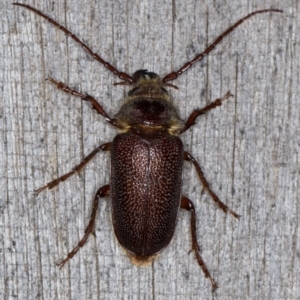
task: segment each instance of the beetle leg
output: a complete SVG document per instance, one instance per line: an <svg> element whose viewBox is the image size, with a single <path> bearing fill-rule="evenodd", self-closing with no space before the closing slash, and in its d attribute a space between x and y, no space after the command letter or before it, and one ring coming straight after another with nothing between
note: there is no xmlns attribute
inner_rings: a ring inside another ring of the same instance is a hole
<svg viewBox="0 0 300 300"><path fill-rule="evenodd" d="M98 208L99 198L102 198L109 195L109 191L110 187L109 185L105 185L98 190L96 194L93 202L92 211L89 223L85 230L85 233L83 237L77 245L72 251L68 253L67 257L61 261L60 260L57 264L60 268L61 269L67 261L71 259L79 250L86 242L90 234L93 233L94 229L95 222L97 210Z"/></svg>
<svg viewBox="0 0 300 300"><path fill-rule="evenodd" d="M36 193L34 194L38 194L42 191L48 188L50 189L57 185L62 181L66 180L68 178L81 170L99 151L106 151L110 150L111 144L112 143L106 143L98 147L94 150L87 156L86 156L80 164L74 167L72 171L66 174L65 174L58 178L48 183L44 186L34 191Z"/></svg>
<svg viewBox="0 0 300 300"><path fill-rule="evenodd" d="M194 250L198 263L202 269L206 277L210 279L212 286L213 291L217 289L218 287L217 283L215 282L207 268L199 253L200 252L200 248L197 240L196 231L196 215L195 211L194 206L191 200L184 196L182 196L181 201L181 208L185 209L191 212L191 225L192 245L192 250Z"/></svg>
<svg viewBox="0 0 300 300"><path fill-rule="evenodd" d="M180 134L184 132L190 128L191 126L195 124L195 121L197 117L206 113L210 110L222 105L222 102L229 98L229 97L234 96L229 92L228 92L221 98L219 98L214 101L203 108L194 110L190 115L183 128L178 133Z"/></svg>
<svg viewBox="0 0 300 300"><path fill-rule="evenodd" d="M229 212L231 214L236 218L240 218L240 216L236 213L227 207L212 190L209 184L204 175L203 171L202 171L200 166L197 162L192 155L187 152L184 152L184 158L186 161L190 161L192 162L201 181L205 190L208 192L213 199L224 212L227 213Z"/></svg>
<svg viewBox="0 0 300 300"><path fill-rule="evenodd" d="M95 109L98 113L104 117L107 122L116 127L120 127L116 122L115 120L109 117L103 108L96 99L95 99L91 96L85 93L81 93L77 91L72 89L63 83L58 81L57 81L51 77L48 77L47 80L56 85L58 89L70 94L81 98L81 100L89 102L92 106L92 109Z"/></svg>

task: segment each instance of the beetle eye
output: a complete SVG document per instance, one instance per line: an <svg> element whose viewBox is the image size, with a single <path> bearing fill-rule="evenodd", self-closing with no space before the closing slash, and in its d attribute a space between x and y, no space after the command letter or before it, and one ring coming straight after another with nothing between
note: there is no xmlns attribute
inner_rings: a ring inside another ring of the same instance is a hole
<svg viewBox="0 0 300 300"><path fill-rule="evenodd" d="M134 88L128 92L128 96L132 96L135 92L139 90L139 87L136 87Z"/></svg>
<svg viewBox="0 0 300 300"><path fill-rule="evenodd" d="M164 94L168 94L168 91L163 87L161 87L161 91L162 90Z"/></svg>

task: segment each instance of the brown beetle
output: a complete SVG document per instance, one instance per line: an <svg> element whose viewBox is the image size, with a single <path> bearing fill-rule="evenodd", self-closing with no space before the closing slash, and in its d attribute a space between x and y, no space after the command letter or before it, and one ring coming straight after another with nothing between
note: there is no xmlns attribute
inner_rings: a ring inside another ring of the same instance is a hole
<svg viewBox="0 0 300 300"><path fill-rule="evenodd" d="M53 20L34 8L24 4L14 3L16 5L24 7L38 14L67 34L80 45L87 52L123 81L117 84L134 86L129 92L126 101L114 118L110 118L102 107L92 96L78 92L51 78L47 79L65 92L79 97L84 101L89 102L95 110L120 131L110 143L103 144L90 153L85 159L70 172L50 182L36 191L37 194L47 188L52 188L79 171L100 151L111 151L111 178L110 185L105 185L98 190L94 199L91 217L84 236L75 248L57 265L61 267L76 254L80 247L84 245L89 235L93 232L99 198L110 195L112 200L112 215L114 230L118 240L134 262L141 264L149 263L167 246L173 237L179 208L185 209L191 212L191 224L192 244L197 260L205 275L210 279L214 291L218 286L211 276L200 255L196 234L196 217L193 202L181 194L183 160L192 162L205 189L224 212L229 212L236 218L240 217L225 205L211 189L198 163L188 152L184 151L182 141L178 136L194 125L197 117L222 104L222 102L232 96L229 92L224 96L201 109L197 109L193 111L185 123L180 119L165 87L178 88L168 82L176 78L214 49L217 44L245 20L259 13L274 12L283 12L277 9L268 9L256 11L248 15L237 22L216 39L208 48L178 70L167 75L162 80L157 74L143 70L136 71L133 76L119 71L100 57L68 30Z"/></svg>

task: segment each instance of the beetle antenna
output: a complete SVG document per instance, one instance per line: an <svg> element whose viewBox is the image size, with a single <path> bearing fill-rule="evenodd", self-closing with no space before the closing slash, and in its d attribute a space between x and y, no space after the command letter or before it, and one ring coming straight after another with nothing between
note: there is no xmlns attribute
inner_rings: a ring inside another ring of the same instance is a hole
<svg viewBox="0 0 300 300"><path fill-rule="evenodd" d="M172 84L163 82L163 85L169 87L177 89L179 89L177 86Z"/></svg>
<svg viewBox="0 0 300 300"><path fill-rule="evenodd" d="M184 72L188 70L192 65L199 61L203 59L203 57L211 52L216 46L218 44L222 41L222 39L230 33L247 19L257 14L269 12L283 12L283 10L275 9L263 9L265 10L261 10L255 11L242 18L229 28L216 39L210 46L205 49L205 51L195 56L194 59L186 63L178 70L170 73L163 78L162 81L165 85L166 82L174 80Z"/></svg>
<svg viewBox="0 0 300 300"><path fill-rule="evenodd" d="M131 85L135 82L121 81L123 82L117 82L113 83L114 86L119 85Z"/></svg>
<svg viewBox="0 0 300 300"><path fill-rule="evenodd" d="M85 44L75 35L70 32L67 28L61 25L55 21L38 10L28 5L19 3L13 3L13 5L20 6L32 11L47 20L47 21L55 26L61 30L67 35L69 36L77 43L88 53L110 71L120 78L120 79L129 84L134 84L135 80L129 74L122 72L119 71L113 66L109 63L102 59L99 55L95 53Z"/></svg>

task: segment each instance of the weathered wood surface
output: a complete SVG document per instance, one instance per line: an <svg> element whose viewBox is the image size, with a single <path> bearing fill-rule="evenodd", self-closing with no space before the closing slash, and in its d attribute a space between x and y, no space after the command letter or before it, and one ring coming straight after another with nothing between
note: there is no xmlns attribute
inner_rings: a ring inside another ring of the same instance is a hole
<svg viewBox="0 0 300 300"><path fill-rule="evenodd" d="M36 198L32 193L34 189L70 170L97 146L112 139L116 132L103 119L78 99L62 93L44 79L49 75L79 90L94 95L111 115L117 112L128 90L123 86L113 87L117 79L61 32L33 13L2 0L0 4L1 26L0 61L1 114L0 281L0 299L300 299L299 167L300 117L299 92L300 14L297 0L236 1L143 1L26 1L68 27L105 59L123 71L131 73L140 68L145 68L163 75L177 68L201 51L231 24L252 11L264 8L283 8L284 14L277 13L258 15L247 21L222 42L210 55L174 82L180 89L170 91L183 119L187 118L192 109L203 106L230 91L235 95L221 107L198 119L198 124L182 136L186 149L198 160L213 188L224 202L242 216L239 222L216 207L210 197L204 192L192 166L185 165L183 192L194 201L198 218L198 236L204 260L220 287L213 295L209 281L205 278L192 253L188 212L180 212L177 229L173 240L151 266L144 268L133 266L117 242L112 231L109 199L102 201L98 213L95 238L91 236L85 247L60 271L54 263L76 245L87 224L94 195L99 186L109 183L109 154L101 153L79 174L52 190L43 192Z"/></svg>

